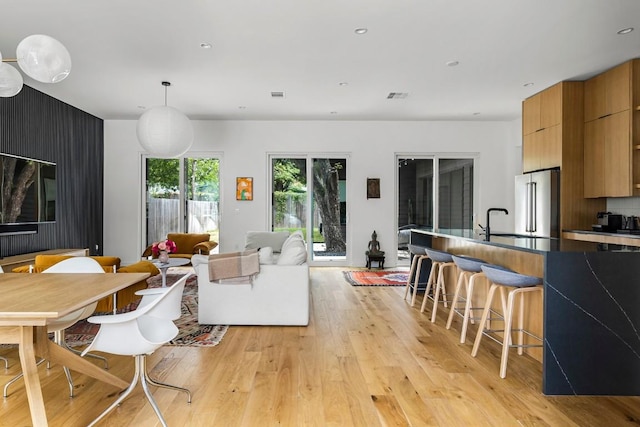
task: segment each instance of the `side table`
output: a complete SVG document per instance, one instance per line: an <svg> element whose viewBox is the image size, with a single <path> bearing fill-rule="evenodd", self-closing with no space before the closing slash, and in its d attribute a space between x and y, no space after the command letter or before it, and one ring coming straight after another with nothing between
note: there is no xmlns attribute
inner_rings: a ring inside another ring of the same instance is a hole
<svg viewBox="0 0 640 427"><path fill-rule="evenodd" d="M184 258L170 258L167 262L163 263L156 259L152 260L152 263L161 271L162 279L162 287L166 287L166 277L168 268L172 267L176 267L186 265L190 263L190 259Z"/></svg>
<svg viewBox="0 0 640 427"><path fill-rule="evenodd" d="M384 262L385 258L384 254L367 254L367 257L366 268L371 269L371 266L372 262L378 262L378 266L380 269L384 269Z"/></svg>

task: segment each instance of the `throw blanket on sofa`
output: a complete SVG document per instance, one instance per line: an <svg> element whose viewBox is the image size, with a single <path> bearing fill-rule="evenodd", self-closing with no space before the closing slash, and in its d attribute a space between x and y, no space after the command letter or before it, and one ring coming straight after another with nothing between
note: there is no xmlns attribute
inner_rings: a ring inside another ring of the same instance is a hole
<svg viewBox="0 0 640 427"><path fill-rule="evenodd" d="M209 279L211 282L223 279L242 278L250 278L259 273L259 257L257 249L253 249L242 252L238 252L210 255L208 261ZM247 283L245 281L236 283Z"/></svg>

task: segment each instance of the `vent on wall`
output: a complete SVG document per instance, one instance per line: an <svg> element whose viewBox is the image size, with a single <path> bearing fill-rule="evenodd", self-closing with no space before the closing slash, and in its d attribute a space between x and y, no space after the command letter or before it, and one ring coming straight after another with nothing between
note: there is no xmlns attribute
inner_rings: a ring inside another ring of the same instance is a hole
<svg viewBox="0 0 640 427"><path fill-rule="evenodd" d="M285 96L285 95L283 91L272 91L271 93L271 97L274 98L284 98Z"/></svg>
<svg viewBox="0 0 640 427"><path fill-rule="evenodd" d="M408 93L398 92L391 92L387 95L387 99L405 99L408 95Z"/></svg>

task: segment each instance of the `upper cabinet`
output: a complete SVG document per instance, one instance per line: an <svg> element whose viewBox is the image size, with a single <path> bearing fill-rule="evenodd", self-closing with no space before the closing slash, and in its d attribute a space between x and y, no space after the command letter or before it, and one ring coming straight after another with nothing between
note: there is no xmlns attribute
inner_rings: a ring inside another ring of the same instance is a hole
<svg viewBox="0 0 640 427"><path fill-rule="evenodd" d="M583 190L584 146L583 142L584 130L584 81L564 81L540 92L523 101L523 136L522 145L523 172L530 172L543 169L560 168L560 225L561 229L589 229L597 212L605 209L605 199L585 199Z"/></svg>
<svg viewBox="0 0 640 427"><path fill-rule="evenodd" d="M584 196L590 198L640 196L640 60L635 59L617 66L585 82L584 110L585 114L584 159Z"/></svg>
<svg viewBox="0 0 640 427"><path fill-rule="evenodd" d="M622 111L626 111L631 108L632 98L632 67L633 61L628 61L590 79L585 82L585 102L584 106L585 118L585 122L602 118Z"/></svg>
<svg viewBox="0 0 640 427"><path fill-rule="evenodd" d="M566 91L570 84L582 84L577 82L561 82L549 88L526 99L523 103L523 171L526 172L557 167L561 166L562 154L561 124L563 120L563 103L569 95Z"/></svg>
<svg viewBox="0 0 640 427"><path fill-rule="evenodd" d="M562 84L560 83L530 97L523 102L523 136L546 129L554 126L560 124L562 113Z"/></svg>

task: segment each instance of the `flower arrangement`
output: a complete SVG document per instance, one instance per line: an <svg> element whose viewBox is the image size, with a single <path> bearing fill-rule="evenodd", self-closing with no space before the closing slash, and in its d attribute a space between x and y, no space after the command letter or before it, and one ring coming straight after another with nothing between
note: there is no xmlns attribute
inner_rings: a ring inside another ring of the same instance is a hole
<svg viewBox="0 0 640 427"><path fill-rule="evenodd" d="M177 248L177 247L174 241L170 240L167 239L167 240L159 242L154 242L152 246L152 252L154 256L158 256L160 252L164 251L168 253L172 253L176 252Z"/></svg>

